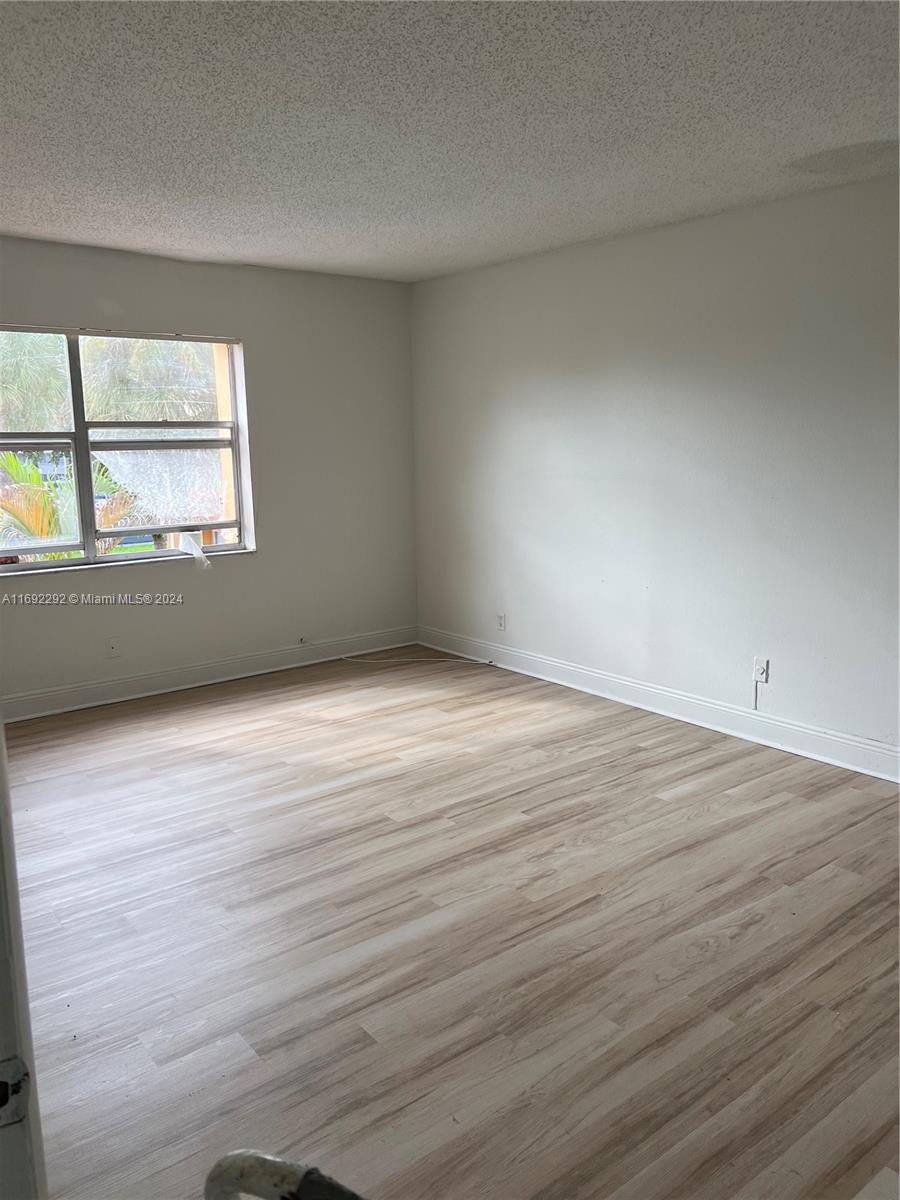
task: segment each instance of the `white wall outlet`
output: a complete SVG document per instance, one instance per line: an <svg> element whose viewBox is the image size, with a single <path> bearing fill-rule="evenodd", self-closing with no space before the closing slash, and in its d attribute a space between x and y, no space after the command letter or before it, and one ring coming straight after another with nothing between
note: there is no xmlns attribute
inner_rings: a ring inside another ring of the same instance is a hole
<svg viewBox="0 0 900 1200"><path fill-rule="evenodd" d="M505 613L498 613L496 616L497 630L501 632L506 632L506 622L507 618Z"/></svg>
<svg viewBox="0 0 900 1200"><path fill-rule="evenodd" d="M297 645L303 646L308 644L308 640L305 635L297 635Z"/></svg>
<svg viewBox="0 0 900 1200"><path fill-rule="evenodd" d="M762 656L756 656L754 659L752 680L756 682L764 683L768 683L769 679L769 659Z"/></svg>
<svg viewBox="0 0 900 1200"><path fill-rule="evenodd" d="M106 641L106 658L116 658L121 655L120 640L117 638L108 638Z"/></svg>

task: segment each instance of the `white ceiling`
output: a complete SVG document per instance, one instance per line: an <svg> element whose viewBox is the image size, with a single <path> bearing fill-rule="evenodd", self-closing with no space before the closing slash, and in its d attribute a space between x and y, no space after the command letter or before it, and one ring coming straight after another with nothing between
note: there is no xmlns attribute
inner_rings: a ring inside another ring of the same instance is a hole
<svg viewBox="0 0 900 1200"><path fill-rule="evenodd" d="M9 233L203 259L278 265L409 280L880 173L886 156L879 148L856 145L896 137L897 7L894 3L323 3L72 3L1 3L0 30L5 49L0 91L0 229Z"/></svg>

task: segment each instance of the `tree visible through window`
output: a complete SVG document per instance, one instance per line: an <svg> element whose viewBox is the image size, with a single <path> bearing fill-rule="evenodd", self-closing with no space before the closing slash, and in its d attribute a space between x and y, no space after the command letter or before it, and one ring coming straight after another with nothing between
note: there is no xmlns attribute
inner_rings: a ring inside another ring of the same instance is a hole
<svg viewBox="0 0 900 1200"><path fill-rule="evenodd" d="M114 556L176 554L200 545L205 552L242 546L240 465L235 408L235 350L230 342L70 334L0 329L0 569L4 572L43 563L64 564L110 559Z"/></svg>

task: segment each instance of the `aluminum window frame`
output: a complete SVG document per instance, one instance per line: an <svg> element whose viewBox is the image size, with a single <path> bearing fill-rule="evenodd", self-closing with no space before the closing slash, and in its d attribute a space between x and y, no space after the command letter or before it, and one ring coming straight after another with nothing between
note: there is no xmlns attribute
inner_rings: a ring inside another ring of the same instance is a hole
<svg viewBox="0 0 900 1200"><path fill-rule="evenodd" d="M202 553L208 556L255 550L242 344L237 338L206 335L158 333L14 324L0 324L0 332L57 334L66 338L73 429L69 430L9 432L0 429L0 448L40 451L61 447L70 450L75 478L76 506L81 540L24 549L0 546L0 557L79 551L81 558L0 565L0 577L75 568L126 565L130 563L166 560L192 560L191 551L169 548L117 556L99 552L97 543L115 537L238 529L237 542L202 546ZM86 417L81 360L80 338L88 336L142 340L202 342L226 346L231 407L231 420L91 420ZM121 451L142 450L227 449L231 451L234 517L215 522L125 527L106 530L97 527L90 458L97 449ZM141 429L184 429L209 431L209 437L176 438L91 439L92 429L124 429L130 426Z"/></svg>

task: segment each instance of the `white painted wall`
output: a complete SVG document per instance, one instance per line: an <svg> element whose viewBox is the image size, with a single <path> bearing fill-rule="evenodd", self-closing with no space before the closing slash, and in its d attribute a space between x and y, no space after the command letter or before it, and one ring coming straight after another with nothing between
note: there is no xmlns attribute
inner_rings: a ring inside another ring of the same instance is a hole
<svg viewBox="0 0 900 1200"><path fill-rule="evenodd" d="M177 683L281 665L304 656L291 649L300 633L315 643L414 625L408 288L401 284L259 268L199 264L68 245L0 238L0 322L158 332L190 332L241 338L244 347L258 552L219 558L208 571L186 562L119 565L2 582L2 591L184 592L180 608L0 608L2 694L8 698L39 691L40 696L6 704L8 716ZM121 639L121 658L105 658L105 640L115 634Z"/></svg>
<svg viewBox="0 0 900 1200"><path fill-rule="evenodd" d="M13 824L9 793L4 729L0 725L0 1061L18 1058L26 1065L30 1079L27 1111L24 1119L0 1128L0 1174L7 1200L38 1200L46 1195L46 1178L29 1005L19 892L13 841Z"/></svg>
<svg viewBox="0 0 900 1200"><path fill-rule="evenodd" d="M477 648L476 638L736 707L750 706L753 655L771 657L771 683L761 689L760 709L791 722L890 743L897 741L897 182L884 180L824 191L614 240L584 244L414 286L414 406L419 626L463 636L440 644ZM507 613L507 633L497 633L496 613Z"/></svg>
<svg viewBox="0 0 900 1200"><path fill-rule="evenodd" d="M426 640L506 657L509 663L811 753L833 753L803 731L817 729L882 745L897 739L897 549L896 182L876 180L603 242L587 243L413 287L418 623ZM186 602L177 609L0 609L0 687L8 717L282 665L355 649L410 637L415 618L409 364L409 289L403 285L270 269L198 264L64 245L0 238L0 321L238 336L245 347L258 553L218 560L209 572L185 563L118 566L3 583L10 590L182 591ZM763 716L746 721L753 654L772 658L771 683L760 690ZM834 757L882 769L878 753L852 746ZM120 659L106 659L104 641L115 634L123 645ZM507 613L507 633L496 630L496 613Z"/></svg>

